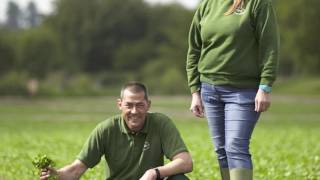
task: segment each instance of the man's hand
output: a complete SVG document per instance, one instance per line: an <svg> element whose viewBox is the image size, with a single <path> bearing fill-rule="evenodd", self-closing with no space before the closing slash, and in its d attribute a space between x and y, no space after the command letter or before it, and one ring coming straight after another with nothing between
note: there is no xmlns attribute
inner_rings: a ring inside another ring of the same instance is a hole
<svg viewBox="0 0 320 180"><path fill-rule="evenodd" d="M144 174L139 180L156 180L157 179L157 175L155 169L151 169L147 170Z"/></svg>
<svg viewBox="0 0 320 180"><path fill-rule="evenodd" d="M192 100L190 110L193 114L197 117L203 118L204 116L204 110L199 91L192 93Z"/></svg>
<svg viewBox="0 0 320 180"><path fill-rule="evenodd" d="M43 169L40 175L40 180L50 180L49 177L50 176L55 175L59 178L56 179L63 180L79 180L80 178L85 172L88 169L85 164L84 164L79 160L75 160L74 162L61 168L57 170L49 167L45 169Z"/></svg>
<svg viewBox="0 0 320 180"><path fill-rule="evenodd" d="M170 162L162 166L157 167L159 171L160 177L160 178L169 177L173 175L180 174L182 174L190 172L193 170L193 164L191 156L189 153L190 152L181 152L173 156ZM155 169L150 169L145 172L145 174L138 180L156 180L157 178L157 174Z"/></svg>
<svg viewBox="0 0 320 180"><path fill-rule="evenodd" d="M56 169L49 167L45 168L47 169L42 169L41 172L40 176L40 180L48 180L50 176L58 177L58 173Z"/></svg>
<svg viewBox="0 0 320 180"><path fill-rule="evenodd" d="M259 89L256 95L255 100L255 111L258 112L263 112L267 110L270 106L270 93L267 93L260 89Z"/></svg>

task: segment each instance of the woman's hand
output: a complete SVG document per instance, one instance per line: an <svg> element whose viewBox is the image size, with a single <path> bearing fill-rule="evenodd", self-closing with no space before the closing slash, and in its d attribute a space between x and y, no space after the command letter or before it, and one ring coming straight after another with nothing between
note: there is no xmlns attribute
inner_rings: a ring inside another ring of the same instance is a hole
<svg viewBox="0 0 320 180"><path fill-rule="evenodd" d="M259 89L256 95L255 100L255 111L258 112L262 112L267 111L270 106L270 102L271 96L270 98L270 93L267 93L260 89Z"/></svg>
<svg viewBox="0 0 320 180"><path fill-rule="evenodd" d="M201 98L199 91L192 93L192 100L190 110L193 114L197 117L203 118L204 116L204 110Z"/></svg>

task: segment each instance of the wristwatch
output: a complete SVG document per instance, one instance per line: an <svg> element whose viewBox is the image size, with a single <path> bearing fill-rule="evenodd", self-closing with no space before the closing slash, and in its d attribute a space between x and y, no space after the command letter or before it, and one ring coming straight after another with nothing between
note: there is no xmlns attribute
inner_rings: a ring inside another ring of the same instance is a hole
<svg viewBox="0 0 320 180"><path fill-rule="evenodd" d="M270 86L266 85L262 85L264 84L260 85L259 84L259 89L260 89L267 93L271 93L272 89Z"/></svg>
<svg viewBox="0 0 320 180"><path fill-rule="evenodd" d="M161 180L161 177L160 172L158 168L153 169L156 171L156 176L157 174L156 180Z"/></svg>

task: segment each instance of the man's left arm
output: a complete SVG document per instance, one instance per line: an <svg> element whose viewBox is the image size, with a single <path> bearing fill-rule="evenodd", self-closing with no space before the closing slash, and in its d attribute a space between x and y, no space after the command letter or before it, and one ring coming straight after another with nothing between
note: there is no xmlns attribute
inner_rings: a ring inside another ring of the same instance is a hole
<svg viewBox="0 0 320 180"><path fill-rule="evenodd" d="M162 166L159 166L159 167L147 170L144 175L139 179L142 180L157 180L157 176L158 177L162 178L178 174L182 174L186 173L191 172L193 168L193 164L191 156L189 153L190 152L180 152L174 156L170 162Z"/></svg>
<svg viewBox="0 0 320 180"><path fill-rule="evenodd" d="M178 130L174 124L170 119L170 118L165 115L159 115L159 118L161 118L161 124L158 126L161 139L161 144L162 150L167 158L171 160L170 162L162 166L157 167L147 170L140 180L155 180L159 177L162 178L172 176L178 174L182 174L186 173L191 172L193 168L193 164L191 156L187 149L187 148Z"/></svg>

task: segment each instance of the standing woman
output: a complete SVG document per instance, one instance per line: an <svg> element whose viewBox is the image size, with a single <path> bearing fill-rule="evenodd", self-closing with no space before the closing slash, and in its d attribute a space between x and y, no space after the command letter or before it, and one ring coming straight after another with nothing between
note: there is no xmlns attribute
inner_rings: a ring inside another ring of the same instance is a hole
<svg viewBox="0 0 320 180"><path fill-rule="evenodd" d="M189 47L186 67L189 85L192 95L191 112L198 117L203 117L205 112L208 122L209 128L215 148L220 168L222 179L241 180L251 180L253 176L252 170L253 168L249 146L251 135L261 112L266 111L270 104L270 95L272 85L276 78L279 48L279 34L277 26L275 14L272 4L272 0L203 0L194 15L189 34Z"/></svg>

